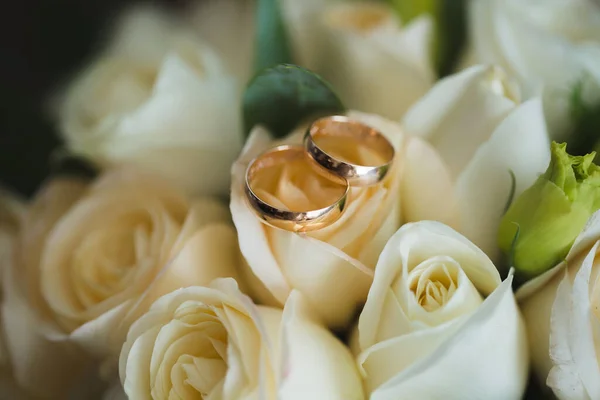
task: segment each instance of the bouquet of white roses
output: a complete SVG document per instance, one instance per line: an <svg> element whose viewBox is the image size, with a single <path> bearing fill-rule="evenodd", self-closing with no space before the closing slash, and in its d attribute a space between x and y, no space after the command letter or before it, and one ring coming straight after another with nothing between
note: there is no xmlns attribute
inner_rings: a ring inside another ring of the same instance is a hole
<svg viewBox="0 0 600 400"><path fill-rule="evenodd" d="M95 172L62 168L45 181L31 200L0 190L0 399L199 399L456 400L543 398L600 400L600 168L594 162L600 142L600 5L588 0L523 3L516 0L473 0L462 3L467 35L464 52L458 53L447 38L450 3L441 1L199 0L181 13L139 6L121 15L104 47L55 99L57 126L64 141L65 164L75 157L93 166ZM448 56L458 62L441 79Z"/></svg>

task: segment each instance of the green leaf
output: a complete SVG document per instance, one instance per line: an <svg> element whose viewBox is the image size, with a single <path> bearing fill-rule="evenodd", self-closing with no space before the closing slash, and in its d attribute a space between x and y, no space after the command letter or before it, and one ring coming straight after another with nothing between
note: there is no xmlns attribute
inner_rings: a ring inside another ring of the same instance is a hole
<svg viewBox="0 0 600 400"><path fill-rule="evenodd" d="M256 34L255 71L260 71L268 67L283 63L292 63L292 57L286 31L282 17L279 0L258 0L256 19L256 25L257 29Z"/></svg>
<svg viewBox="0 0 600 400"><path fill-rule="evenodd" d="M315 73L295 65L283 64L263 70L251 80L244 94L243 101L243 112L245 131L247 135L255 125L262 125L269 129L275 137L282 137L286 135L301 122L312 116L341 113L345 111L345 107L328 83Z"/></svg>

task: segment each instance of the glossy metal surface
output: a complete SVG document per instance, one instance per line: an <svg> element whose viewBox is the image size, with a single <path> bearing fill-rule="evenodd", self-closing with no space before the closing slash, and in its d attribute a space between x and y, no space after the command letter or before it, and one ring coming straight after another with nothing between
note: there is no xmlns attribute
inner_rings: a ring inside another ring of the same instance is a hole
<svg viewBox="0 0 600 400"><path fill-rule="evenodd" d="M245 193L249 204L261 220L270 226L294 232L306 232L321 229L337 221L345 210L349 188L348 182L343 178L325 171L320 173L333 183L340 186L340 197L332 200L331 204L326 207L314 210L285 210L277 207L260 198L256 193L256 177L261 170L279 165L299 158L306 159L308 173L310 173L311 163L306 154L303 146L284 145L268 150L250 162L246 171Z"/></svg>
<svg viewBox="0 0 600 400"><path fill-rule="evenodd" d="M391 168L395 154L393 146L382 133L362 123L343 116L331 116L316 120L308 129L304 138L304 143L308 156L324 169L346 179L351 186L368 186L376 184L383 180ZM345 161L327 152L317 144L318 138L323 136L335 136L340 140L351 139L377 153L384 162L380 165L360 165Z"/></svg>

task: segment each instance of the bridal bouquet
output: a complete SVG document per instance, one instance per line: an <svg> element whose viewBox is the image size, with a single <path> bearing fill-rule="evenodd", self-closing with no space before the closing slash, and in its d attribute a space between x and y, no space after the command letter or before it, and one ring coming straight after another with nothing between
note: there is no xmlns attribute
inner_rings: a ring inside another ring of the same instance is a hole
<svg viewBox="0 0 600 400"><path fill-rule="evenodd" d="M0 262L1 276L0 397L14 399L192 399L455 400L543 398L600 400L600 171L594 150L600 147L600 5L591 0L560 1L474 0L464 2L465 45L460 54L446 34L461 27L444 18L453 6L440 1L208 0L189 4L183 13L142 6L125 11L115 22L103 48L53 100L57 127L64 142L61 167L27 201L4 189L0 194Z"/></svg>

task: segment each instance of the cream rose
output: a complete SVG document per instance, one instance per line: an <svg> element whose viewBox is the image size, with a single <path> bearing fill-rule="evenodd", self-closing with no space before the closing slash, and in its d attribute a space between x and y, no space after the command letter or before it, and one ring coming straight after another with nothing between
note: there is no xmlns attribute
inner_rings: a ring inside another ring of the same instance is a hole
<svg viewBox="0 0 600 400"><path fill-rule="evenodd" d="M230 67L199 37L185 28L182 22L156 10L136 8L123 17L106 50L73 81L66 93L59 115L60 128L70 151L88 157L102 166L123 165L134 165L162 175L195 194L226 195L229 185L228 169L242 147L241 120L239 102L245 78L229 72Z"/></svg>
<svg viewBox="0 0 600 400"><path fill-rule="evenodd" d="M320 46L319 39L322 34L321 27L320 17L328 7L346 1L344 0L307 0L299 2L294 0L279 0L282 16L284 20L290 46L291 46L295 60L298 64L310 68L314 68L320 56Z"/></svg>
<svg viewBox="0 0 600 400"><path fill-rule="evenodd" d="M190 2L190 6L185 12L190 25L207 44L218 53L220 57L231 72L240 79L239 81L243 86L252 77L256 35L255 31L256 7L256 0L221 0L217 1L206 1Z"/></svg>
<svg viewBox="0 0 600 400"><path fill-rule="evenodd" d="M241 155L232 168L232 193L230 206L234 223L237 229L240 248L248 266L247 270L254 297L269 305L283 306L292 289L296 289L305 295L322 315L329 326L339 328L347 326L356 309L366 298L376 260L387 239L396 231L400 223L398 211L397 190L403 155L403 134L399 125L377 116L350 111L349 116L377 129L389 138L396 148L396 167L384 182L376 186L350 189L348 207L340 219L328 227L302 235L270 227L261 223L246 201L244 191L245 170L249 162L263 151L279 143L272 140L268 132L259 127L253 131ZM298 169L297 163L283 166L280 174L274 174L265 187L273 187L267 194L274 201L280 201L283 207L293 206L299 209L310 209L313 201L317 204L324 203L314 196L321 196L320 183L314 176ZM300 143L305 127L301 127L282 142L288 143Z"/></svg>
<svg viewBox="0 0 600 400"><path fill-rule="evenodd" d="M479 248L452 229L438 222L425 221L404 225L388 242L377 263L373 284L358 323L358 339L354 351L371 400L432 399L520 399L525 389L528 373L528 357L525 327L512 292L512 273L503 283L493 263Z"/></svg>
<svg viewBox="0 0 600 400"><path fill-rule="evenodd" d="M316 323L298 292L292 292L284 310L254 305L251 300L240 292L233 279L221 279L214 282L208 287L190 287L176 291L157 300L148 312L132 326L120 357L120 375L126 393L131 400L176 398L185 399L296 399L302 398L336 400L364 399L364 395L356 368L349 350L325 328Z"/></svg>
<svg viewBox="0 0 600 400"><path fill-rule="evenodd" d="M426 93L433 84L435 77L430 56L430 43L433 31L433 24L430 17L420 17L406 26L402 25L393 9L386 4L352 2L346 3L324 2L302 18L293 16L299 14L298 8L308 8L310 3L285 1L289 6L283 10L292 15L289 19L292 36L312 34L301 41L296 39L296 52L311 54L302 63L322 75L331 83L346 105L353 109L376 114L398 121L413 103Z"/></svg>
<svg viewBox="0 0 600 400"><path fill-rule="evenodd" d="M6 297L3 307L3 319L15 374L20 384L42 397L58 398L78 376L87 361L75 345L80 346L97 357L110 359L117 356L131 323L146 310L157 297L181 287L206 284L217 277L234 276L240 259L236 238L226 207L209 199L190 199L166 182L152 176L132 171L116 170L106 174L90 187L81 182L61 179L52 180L39 194L27 214L17 245L15 258L5 285Z"/></svg>
<svg viewBox="0 0 600 400"><path fill-rule="evenodd" d="M565 261L521 287L517 293L527 325L533 368L538 379L551 388L556 396L561 400L600 399L600 258L598 250L600 243L600 213L595 213L573 245Z"/></svg>
<svg viewBox="0 0 600 400"><path fill-rule="evenodd" d="M409 110L403 121L406 133L427 140L441 157L443 162L434 162L430 151L417 142L407 149L402 193L403 217L408 221L436 219L451 225L471 240L494 260L498 259L497 233L501 218L511 193L512 183L510 173L515 175L515 197L530 186L547 167L550 157L550 146L540 99L534 99L521 104L516 90L501 69L485 66L475 66L438 82L422 99ZM444 183L432 187L430 183L432 178Z"/></svg>
<svg viewBox="0 0 600 400"><path fill-rule="evenodd" d="M526 97L543 94L546 112L551 132L555 135L565 134L569 126L569 102L576 83L582 81L587 101L600 100L596 93L600 88L600 5L592 0L573 0L569 1L553 0L531 2L516 0L469 1L469 26L472 40L474 57L478 62L493 63L501 66L518 78L525 90Z"/></svg>

